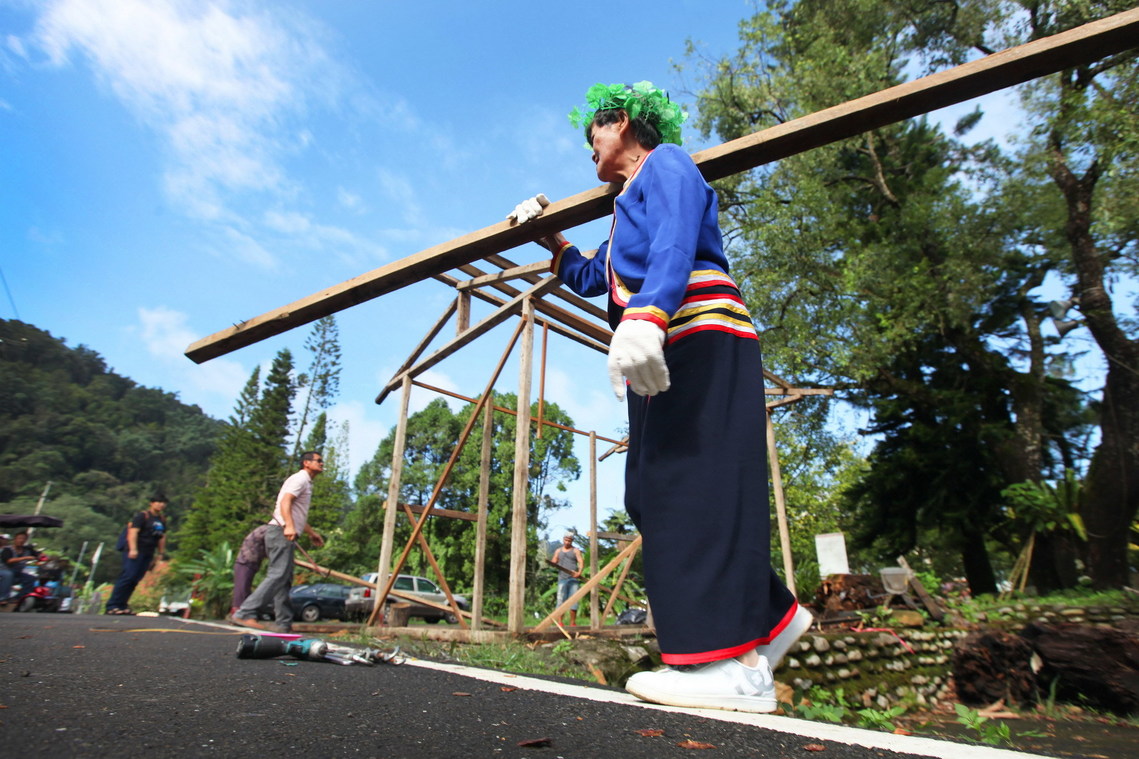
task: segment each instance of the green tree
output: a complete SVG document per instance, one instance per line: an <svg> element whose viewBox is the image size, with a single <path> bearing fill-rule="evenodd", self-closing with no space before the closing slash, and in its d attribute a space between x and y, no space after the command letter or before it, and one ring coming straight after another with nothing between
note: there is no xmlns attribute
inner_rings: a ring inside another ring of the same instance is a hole
<svg viewBox="0 0 1139 759"><path fill-rule="evenodd" d="M1042 477L1045 448L1054 440L1046 431L1049 392L1060 380L1048 379L1051 358L1040 329L1045 307L1031 295L1056 263L1055 253L1031 239L1024 224L1029 208L1005 200L999 180L1006 163L992 144L969 147L920 119L884 127L723 182L719 187L734 271L763 333L768 364L779 374L840 389L845 399L872 411L882 446L904 450L906 440L921 437L926 457L953 459L964 428L987 433L970 455L974 484L1017 482ZM897 84L906 75L906 45L915 33L910 19L894 4L861 0L805 1L793 4L778 2L741 25L741 49L734 57L706 65L697 126L729 139ZM896 528L876 533L872 544L888 558L915 548L922 521L912 510L920 503L952 503L958 517L937 522L943 545L956 546L977 593L996 588L984 542L969 539L969 533L996 521L999 486L968 495L947 478L912 478L917 491L902 504L890 501L889 472L873 477L874 468L890 469L892 456L882 449L855 500L867 523L897 522ZM964 392L949 379L996 392L995 397ZM976 123L976 114L958 125L962 133Z"/></svg>
<svg viewBox="0 0 1139 759"><path fill-rule="evenodd" d="M175 524L184 515L194 492L201 486L222 425L196 407L183 404L172 394L143 386L108 370L99 354L86 346L68 347L65 340L18 320L0 320L0 511L20 513L32 511L47 481L54 483L43 512L66 519L65 530L42 530L35 538L42 547L75 558L84 542L114 542L121 527L135 510L145 507L148 495L163 490L171 500L167 513ZM100 571L115 572L114 561L103 561Z"/></svg>
<svg viewBox="0 0 1139 759"><path fill-rule="evenodd" d="M304 403L296 425L295 443L291 459L293 465L298 466L302 440L307 431L311 412L315 409L325 411L334 403L339 391L341 353L338 329L334 316L328 316L317 321L305 343L305 349L311 353L312 357L308 371L297 377L297 388L304 391Z"/></svg>
<svg viewBox="0 0 1139 759"><path fill-rule="evenodd" d="M175 560L179 563L198 559L201 554L223 543L238 545L248 531L271 515L281 483L288 474L286 447L289 429L289 418L295 386L291 377L292 361L290 351L282 349L275 358L262 386L259 367L253 371L240 396L211 463L205 486L197 494L185 523L176 531L177 549Z"/></svg>
<svg viewBox="0 0 1139 759"><path fill-rule="evenodd" d="M426 505L474 406L467 406L453 414L442 399L436 399L421 411L409 416L400 497L401 504ZM515 416L497 412L494 417L486 570L487 594L506 596L509 580ZM356 505L345 521L344 543L359 548L354 554L341 553L345 565L364 571L374 571L382 537L383 503L387 495L395 430L380 443L374 456L356 475ZM549 512L567 505L561 496L566 482L580 476L580 467L572 452L572 433L547 426L540 440L532 436L527 540L529 556L538 555L538 536ZM449 582L468 588L474 571L475 530L473 524L462 520L430 517L423 532ZM481 448L478 424L459 457L434 507L477 513ZM543 418L567 427L573 423L556 404L546 403ZM409 558L408 572L431 573L425 558L417 549ZM399 518L396 540L397 549L404 545L412 529L406 517ZM508 409L516 406L516 395L495 393L494 404Z"/></svg>
<svg viewBox="0 0 1139 759"><path fill-rule="evenodd" d="M1061 213L1038 218L1038 235L1055 255L1064 256L1060 269L1077 303L1082 320L1105 359L1106 376L1098 408L1100 440L1090 463L1083 488L1081 510L1088 529L1087 568L1097 588L1121 587L1128 581L1127 551L1130 527L1139 511L1139 341L1133 306L1121 305L1112 294L1112 282L1121 277L1135 277L1139 263L1139 198L1134 190L1139 173L1139 124L1133 107L1139 94L1139 56L1132 50L1026 84L1021 90L1032 128L1017 161L1010 164L1010 182L1036 191L1044 207L1057 206ZM934 5L911 7L918 35L913 42L925 50L931 65L955 63L973 55L1051 35L1133 7L1124 0L1072 0L1034 1L978 0L961 16Z"/></svg>

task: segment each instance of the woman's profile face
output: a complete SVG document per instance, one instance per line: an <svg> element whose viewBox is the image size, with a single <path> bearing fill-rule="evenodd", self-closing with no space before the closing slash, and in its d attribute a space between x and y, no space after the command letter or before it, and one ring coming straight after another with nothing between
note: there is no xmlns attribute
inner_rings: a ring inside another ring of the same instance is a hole
<svg viewBox="0 0 1139 759"><path fill-rule="evenodd" d="M619 158L623 149L623 142L621 127L628 122L624 120L604 126L594 125L591 129L591 142L593 150L592 159L595 163L597 178L604 182L622 182L629 178L619 172Z"/></svg>

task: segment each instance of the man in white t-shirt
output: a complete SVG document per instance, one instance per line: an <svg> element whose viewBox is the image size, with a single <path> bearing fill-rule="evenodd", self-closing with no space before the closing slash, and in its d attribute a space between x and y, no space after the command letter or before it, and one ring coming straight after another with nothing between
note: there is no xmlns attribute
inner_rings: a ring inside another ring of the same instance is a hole
<svg viewBox="0 0 1139 759"><path fill-rule="evenodd" d="M313 479L323 471L323 458L318 452L306 452L301 456L302 469L285 480L279 492L273 516L265 533L265 546L269 564L265 578L236 611L228 617L229 621L245 627L278 632L290 632L293 616L289 597L294 569L294 550L297 536L302 533L308 534L317 548L324 544L323 537L308 525L308 514L311 503ZM257 612L272 600L276 619L275 624L264 624L257 619Z"/></svg>

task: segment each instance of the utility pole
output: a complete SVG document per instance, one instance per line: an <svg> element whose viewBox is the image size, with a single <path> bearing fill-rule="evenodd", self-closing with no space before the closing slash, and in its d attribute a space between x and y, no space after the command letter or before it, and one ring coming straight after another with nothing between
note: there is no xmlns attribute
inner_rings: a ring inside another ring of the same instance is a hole
<svg viewBox="0 0 1139 759"><path fill-rule="evenodd" d="M52 481L48 481L37 503L34 514L38 516L41 512L46 499L53 483ZM30 540L35 530L34 526L31 526L27 531L29 541Z"/></svg>

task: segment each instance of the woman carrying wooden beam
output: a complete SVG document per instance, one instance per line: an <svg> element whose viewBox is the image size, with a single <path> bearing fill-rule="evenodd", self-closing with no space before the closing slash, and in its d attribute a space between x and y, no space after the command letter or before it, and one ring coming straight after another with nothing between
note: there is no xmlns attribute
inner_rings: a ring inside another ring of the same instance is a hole
<svg viewBox="0 0 1139 759"><path fill-rule="evenodd" d="M551 271L582 296L609 295L609 321L614 330L607 366L616 396L628 399L630 432L626 476L625 507L643 536L645 581L666 669L635 674L625 687L636 696L655 703L769 713L777 708L772 669L812 622L811 614L799 605L771 568L763 375L758 337L723 253L716 195L680 145L680 126L686 115L661 91L645 81L634 85L594 85L587 94L587 106L569 114L576 127L584 128L599 180L624 185L616 199L610 237L590 259L558 233L538 241L554 254ZM521 203L511 215L521 224L541 214L541 195Z"/></svg>

